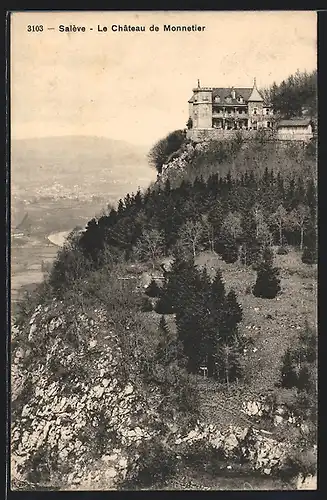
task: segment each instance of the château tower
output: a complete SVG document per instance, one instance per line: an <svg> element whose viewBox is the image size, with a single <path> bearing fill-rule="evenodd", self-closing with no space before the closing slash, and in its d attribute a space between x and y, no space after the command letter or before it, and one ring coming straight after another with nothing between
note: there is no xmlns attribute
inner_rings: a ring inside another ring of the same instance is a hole
<svg viewBox="0 0 327 500"><path fill-rule="evenodd" d="M264 116L263 109L264 105L264 101L257 88L256 83L256 79L255 77L251 94L248 99L248 104L249 126L255 129L260 128L262 124Z"/></svg>
<svg viewBox="0 0 327 500"><path fill-rule="evenodd" d="M212 87L200 87L200 82L198 79L198 84L196 88L193 89L194 96L193 105L193 127L200 129L206 129L212 127Z"/></svg>
<svg viewBox="0 0 327 500"><path fill-rule="evenodd" d="M187 134L189 138L195 139L204 135L215 137L222 137L223 131L234 130L255 130L261 128L272 129L273 121L272 117L273 111L271 104L265 102L257 88L255 78L252 87L202 87L199 80L196 88L193 89L193 94L189 101L189 129Z"/></svg>

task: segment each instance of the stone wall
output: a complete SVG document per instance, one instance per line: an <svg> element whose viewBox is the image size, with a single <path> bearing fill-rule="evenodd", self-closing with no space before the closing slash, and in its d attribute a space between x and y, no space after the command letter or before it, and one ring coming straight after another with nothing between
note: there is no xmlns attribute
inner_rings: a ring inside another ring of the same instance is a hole
<svg viewBox="0 0 327 500"><path fill-rule="evenodd" d="M236 134L241 132L243 139L249 140L255 138L258 132L254 130L237 130L211 129L206 129L194 128L187 130L186 136L188 140L189 139L195 142L200 142L204 140L231 140L238 136ZM268 139L273 139L273 134L271 130L264 131Z"/></svg>
<svg viewBox="0 0 327 500"><path fill-rule="evenodd" d="M237 137L237 133L241 133L244 140L250 140L255 138L258 133L256 130L233 130L215 129L193 128L186 131L186 138L196 142L201 142L207 140L231 140ZM267 140L274 140L282 142L291 141L298 141L309 142L313 137L312 133L304 131L285 131L284 129L276 132L266 129L260 129L260 133L265 134Z"/></svg>

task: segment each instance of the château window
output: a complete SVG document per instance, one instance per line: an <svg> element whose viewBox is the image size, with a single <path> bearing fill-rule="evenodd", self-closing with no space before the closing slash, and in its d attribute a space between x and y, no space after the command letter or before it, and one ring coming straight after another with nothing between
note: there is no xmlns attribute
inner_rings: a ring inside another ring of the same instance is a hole
<svg viewBox="0 0 327 500"><path fill-rule="evenodd" d="M266 109L266 115L269 115L270 113L269 109Z"/></svg>
<svg viewBox="0 0 327 500"><path fill-rule="evenodd" d="M232 99L230 98L232 97L226 97L226 102L230 103Z"/></svg>
<svg viewBox="0 0 327 500"><path fill-rule="evenodd" d="M255 115L257 115L257 108L254 108L253 113Z"/></svg>
<svg viewBox="0 0 327 500"><path fill-rule="evenodd" d="M219 104L220 100L220 96L216 96L215 98L215 102L218 102Z"/></svg>
<svg viewBox="0 0 327 500"><path fill-rule="evenodd" d="M239 96L238 101L239 103L243 103L243 97Z"/></svg>

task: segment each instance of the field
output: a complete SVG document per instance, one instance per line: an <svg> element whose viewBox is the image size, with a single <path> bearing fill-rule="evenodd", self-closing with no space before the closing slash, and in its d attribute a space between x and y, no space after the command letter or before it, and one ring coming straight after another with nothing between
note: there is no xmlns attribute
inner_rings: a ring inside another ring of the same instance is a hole
<svg viewBox="0 0 327 500"><path fill-rule="evenodd" d="M256 391L265 391L277 381L277 375L280 357L293 339L303 327L306 318L311 326L316 324L317 279L315 266L309 266L301 262L301 256L299 252L292 251L287 255L275 255L274 264L280 269L281 285L281 293L274 299L263 299L255 297L250 291L256 280L256 272L248 268L244 268L236 264L227 264L217 257L209 254L200 256L198 260L198 265L204 265L213 272L217 267L221 268L227 291L231 288L235 290L243 310L243 318L240 329L248 336L252 337L255 342L256 352L249 355L249 363L256 367L255 380Z"/></svg>

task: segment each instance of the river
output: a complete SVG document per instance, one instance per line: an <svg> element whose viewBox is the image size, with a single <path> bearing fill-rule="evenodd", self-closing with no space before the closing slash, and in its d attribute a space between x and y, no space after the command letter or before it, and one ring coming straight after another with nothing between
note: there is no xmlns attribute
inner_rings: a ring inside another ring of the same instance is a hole
<svg viewBox="0 0 327 500"><path fill-rule="evenodd" d="M64 231L52 233L47 237L48 240L55 245L60 247L64 245L65 240L69 234L70 234L71 230L67 231Z"/></svg>

